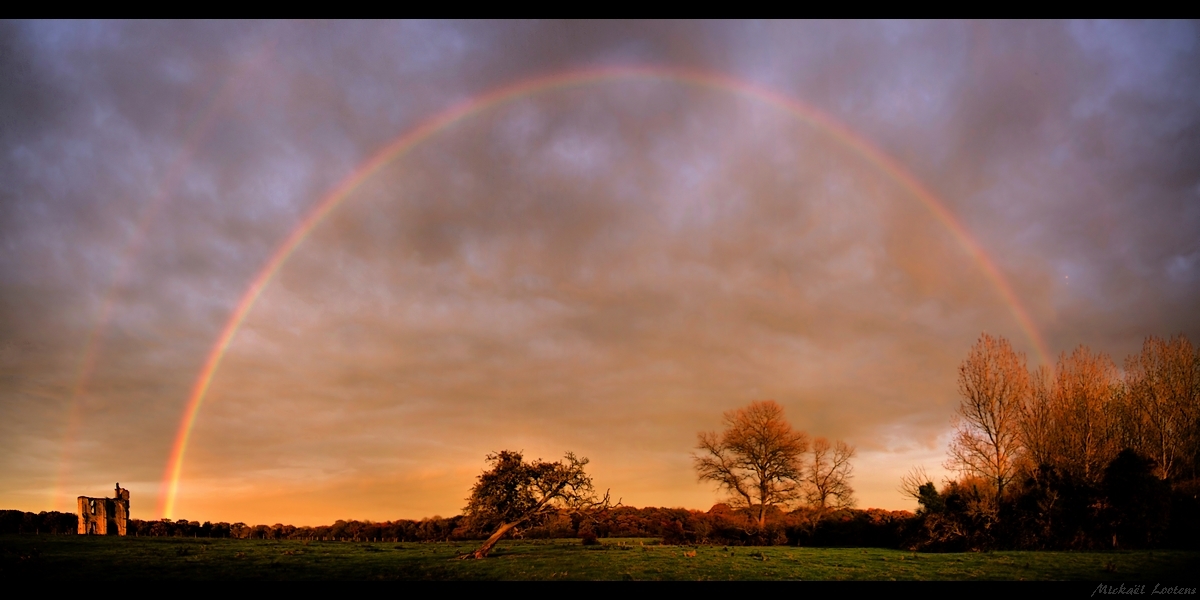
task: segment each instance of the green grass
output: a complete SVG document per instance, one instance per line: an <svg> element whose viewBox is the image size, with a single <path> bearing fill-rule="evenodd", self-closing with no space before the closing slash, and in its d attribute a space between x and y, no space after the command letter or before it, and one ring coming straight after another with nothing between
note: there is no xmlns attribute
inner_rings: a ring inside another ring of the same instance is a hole
<svg viewBox="0 0 1200 600"><path fill-rule="evenodd" d="M807 548L779 547L663 546L652 540L605 539L601 546L582 546L578 540L503 541L486 561L455 559L475 546L470 543L360 543L168 538L0 535L0 578L74 579L78 580L155 579L375 580L382 579L461 580L834 580L1153 580L1166 581L1193 580L1200 553L1179 551L1061 552L1008 552L929 554L870 548Z"/></svg>

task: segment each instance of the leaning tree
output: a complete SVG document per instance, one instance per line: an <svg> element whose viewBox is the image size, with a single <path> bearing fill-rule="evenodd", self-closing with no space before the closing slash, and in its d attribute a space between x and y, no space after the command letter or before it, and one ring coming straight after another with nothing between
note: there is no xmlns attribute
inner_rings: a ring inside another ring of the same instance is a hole
<svg viewBox="0 0 1200 600"><path fill-rule="evenodd" d="M563 513L572 514L610 507L608 491L597 500L591 479L584 470L589 459L578 458L571 452L567 452L562 461L546 462L539 459L527 463L520 452L502 451L486 457L491 468L480 475L463 512L478 529L494 529L494 533L477 549L460 558L485 558L500 539L517 527L536 525L552 515Z"/></svg>

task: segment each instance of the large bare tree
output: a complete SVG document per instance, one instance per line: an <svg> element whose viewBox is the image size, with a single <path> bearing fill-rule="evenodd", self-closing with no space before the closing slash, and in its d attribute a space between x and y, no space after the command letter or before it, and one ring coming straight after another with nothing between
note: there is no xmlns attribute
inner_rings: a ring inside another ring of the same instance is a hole
<svg viewBox="0 0 1200 600"><path fill-rule="evenodd" d="M502 451L486 457L492 468L479 476L464 511L475 527L488 529L495 528L494 532L478 549L460 558L485 558L500 539L519 526L536 524L550 515L609 508L609 493L597 500L591 479L584 470L589 460L567 452L563 461L550 463L539 460L527 463L520 452Z"/></svg>
<svg viewBox="0 0 1200 600"><path fill-rule="evenodd" d="M693 456L700 480L712 481L731 495L730 504L758 510L757 523L760 528L765 527L768 508L790 502L798 498L803 475L802 458L808 447L807 433L794 430L784 417L783 408L773 401L754 401L746 407L726 412L723 419L727 429L722 433L708 432L699 434L698 453Z"/></svg>
<svg viewBox="0 0 1200 600"><path fill-rule="evenodd" d="M958 386L961 402L955 419L956 431L950 445L950 458L946 466L967 475L975 475L993 484L997 500L1016 473L1017 460L1021 451L1020 424L1022 405L1029 386L1024 356L1015 352L1004 338L991 336L985 333L972 348L959 369Z"/></svg>

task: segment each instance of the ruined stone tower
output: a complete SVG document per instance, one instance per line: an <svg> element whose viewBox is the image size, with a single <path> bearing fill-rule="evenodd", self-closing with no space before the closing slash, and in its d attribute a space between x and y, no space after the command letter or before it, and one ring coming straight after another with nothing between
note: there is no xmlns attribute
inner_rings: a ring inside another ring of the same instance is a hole
<svg viewBox="0 0 1200 600"><path fill-rule="evenodd" d="M126 489L121 488L117 482L115 492L115 498L93 498L81 496L77 498L78 506L78 533L82 535L115 535L126 536L128 527L130 500L130 492Z"/></svg>

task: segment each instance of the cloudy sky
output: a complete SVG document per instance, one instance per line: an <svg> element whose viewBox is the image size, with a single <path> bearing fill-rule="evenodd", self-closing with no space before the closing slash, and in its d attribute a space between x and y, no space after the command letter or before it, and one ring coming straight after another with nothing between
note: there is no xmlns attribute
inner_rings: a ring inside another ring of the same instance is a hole
<svg viewBox="0 0 1200 600"><path fill-rule="evenodd" d="M0 33L0 508L74 510L74 496L110 494L114 481L132 490L134 517L158 519L166 508L165 477L193 389L247 291L286 242L340 185L349 191L279 264L236 330L198 410L182 463L172 518L317 525L341 518L380 520L458 514L487 453L509 448L551 460L570 450L589 458L595 482L629 505L707 508L722 497L691 466L698 432L720 429L722 413L762 398L779 401L794 427L857 446L854 484L861 507L914 508L895 488L914 464L940 475L956 398L956 368L981 332L1004 336L1036 366L1046 359L1083 343L1122 362L1148 335L1200 337L1200 31L1197 23L865 23L653 22L147 23L3 22ZM463 105L475 110L434 128L368 173L362 167L396 140ZM547 77L560 81L487 102L488 94ZM599 68L612 77L570 79Z"/></svg>

